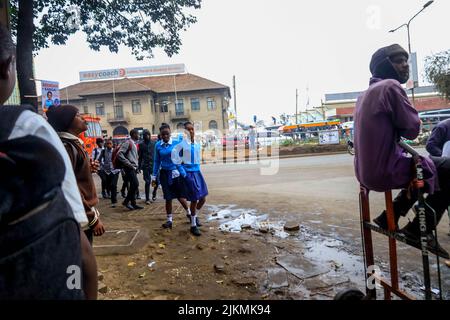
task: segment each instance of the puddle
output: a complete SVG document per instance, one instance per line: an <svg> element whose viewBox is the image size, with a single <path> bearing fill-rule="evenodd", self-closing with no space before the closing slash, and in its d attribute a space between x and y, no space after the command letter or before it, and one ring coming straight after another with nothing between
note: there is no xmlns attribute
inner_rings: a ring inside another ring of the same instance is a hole
<svg viewBox="0 0 450 320"><path fill-rule="evenodd" d="M284 239L288 237L298 244L299 250L303 249L303 255L286 255L280 254L277 258L277 265L298 278L311 279L321 278L316 281L311 281L311 287L325 284L331 287L341 284L341 288L351 284L359 286L360 290L364 291L364 264L362 255L351 252L355 245L339 240L340 235L336 234L325 236L313 228L301 225L300 231L288 232L284 230L285 221L269 221L269 214L261 214L257 210L239 208L235 205L220 205L216 206L210 205L208 210L213 213L209 215L208 221L216 221L220 223L219 230L236 233L243 232L243 225L247 232L259 233L260 228L264 228L276 238ZM423 293L420 289L421 283L421 273L417 274L403 271L401 267L399 271L402 278L402 282L407 292L419 299L423 299ZM380 266L383 277L390 279L388 264L376 258L376 263ZM449 280L443 266L443 288L444 298L450 298L444 288L448 288ZM272 280L274 287L285 287L285 282L283 278L277 281ZM323 224L321 220L306 220L305 222L314 225ZM269 270L270 277L277 278L274 270ZM332 225L328 225L343 229L353 229L347 227ZM383 290L377 290L380 294Z"/></svg>

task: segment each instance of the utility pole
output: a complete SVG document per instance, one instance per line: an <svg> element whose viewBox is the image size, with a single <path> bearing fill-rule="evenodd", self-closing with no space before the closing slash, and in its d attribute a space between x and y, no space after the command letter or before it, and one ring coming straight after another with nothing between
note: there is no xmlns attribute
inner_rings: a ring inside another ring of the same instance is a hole
<svg viewBox="0 0 450 320"><path fill-rule="evenodd" d="M236 78L237 77L233 76L233 82L234 98L234 103L235 119L235 130L237 130L237 113L236 96Z"/></svg>
<svg viewBox="0 0 450 320"><path fill-rule="evenodd" d="M296 89L296 110L295 114L296 120L296 124L298 124L298 89Z"/></svg>

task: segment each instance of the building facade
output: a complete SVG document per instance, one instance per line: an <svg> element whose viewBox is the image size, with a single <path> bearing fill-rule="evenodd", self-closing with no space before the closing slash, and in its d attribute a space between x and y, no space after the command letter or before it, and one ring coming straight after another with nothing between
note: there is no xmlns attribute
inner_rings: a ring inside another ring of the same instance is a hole
<svg viewBox="0 0 450 320"><path fill-rule="evenodd" d="M324 106L326 111L326 115L328 119L338 119L342 122L353 121L353 114L357 99L363 92L350 92L344 93L326 94ZM437 110L450 109L450 101L444 99L438 92L434 86L423 86L421 87L415 88L415 92L414 107L420 112ZM407 95L412 103L412 94L411 90L407 90Z"/></svg>
<svg viewBox="0 0 450 320"><path fill-rule="evenodd" d="M193 122L199 131L217 130L223 133L228 129L228 111L230 99L230 88L219 83L191 74L179 74L166 76L156 76L141 78L128 78L116 80L108 80L84 82L60 89L61 102L76 105L81 113L99 117L104 136L114 137L127 135L131 129L143 130L148 129L152 134L157 134L159 126L163 123L168 123L173 131L183 126L184 122L189 121Z"/></svg>

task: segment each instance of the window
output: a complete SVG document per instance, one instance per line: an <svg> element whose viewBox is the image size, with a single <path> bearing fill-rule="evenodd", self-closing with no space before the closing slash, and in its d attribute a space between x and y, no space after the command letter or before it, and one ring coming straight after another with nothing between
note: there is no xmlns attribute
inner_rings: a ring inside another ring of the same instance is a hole
<svg viewBox="0 0 450 320"><path fill-rule="evenodd" d="M151 109L152 113L156 111L155 104L154 105L154 101L155 100L151 99L150 100Z"/></svg>
<svg viewBox="0 0 450 320"><path fill-rule="evenodd" d="M168 102L167 100L163 100L162 102L161 100L160 107L160 112L165 113L169 112L168 111Z"/></svg>
<svg viewBox="0 0 450 320"><path fill-rule="evenodd" d="M191 110L194 111L200 111L200 99L198 98L191 98Z"/></svg>
<svg viewBox="0 0 450 320"><path fill-rule="evenodd" d="M217 121L213 120L209 122L209 129L218 129L218 126Z"/></svg>
<svg viewBox="0 0 450 320"><path fill-rule="evenodd" d="M181 122L177 124L177 130L181 130L184 129L184 123Z"/></svg>
<svg viewBox="0 0 450 320"><path fill-rule="evenodd" d="M99 123L97 122L87 122L88 128L88 129L85 134L88 137L103 137L101 127Z"/></svg>
<svg viewBox="0 0 450 320"><path fill-rule="evenodd" d="M175 108L176 114L177 115L184 115L184 100L182 99L177 99Z"/></svg>
<svg viewBox="0 0 450 320"><path fill-rule="evenodd" d="M132 100L132 113L135 114L141 114L141 105L140 100Z"/></svg>
<svg viewBox="0 0 450 320"><path fill-rule="evenodd" d="M105 115L105 109L104 104L103 102L99 102L95 104L96 110L96 115L100 115L101 116Z"/></svg>
<svg viewBox="0 0 450 320"><path fill-rule="evenodd" d="M207 109L210 111L216 110L216 104L214 98L207 98Z"/></svg>
<svg viewBox="0 0 450 320"><path fill-rule="evenodd" d="M122 102L120 101L116 101L114 109L114 118L117 119L122 119L124 118L123 107Z"/></svg>
<svg viewBox="0 0 450 320"><path fill-rule="evenodd" d="M89 109L88 106L83 106L83 112L84 114L88 114L89 113Z"/></svg>

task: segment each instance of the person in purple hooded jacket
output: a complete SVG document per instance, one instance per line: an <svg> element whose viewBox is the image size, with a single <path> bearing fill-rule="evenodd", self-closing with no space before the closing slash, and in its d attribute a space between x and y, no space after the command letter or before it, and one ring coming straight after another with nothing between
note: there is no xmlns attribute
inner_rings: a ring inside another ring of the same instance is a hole
<svg viewBox="0 0 450 320"><path fill-rule="evenodd" d="M417 112L410 102L405 91L401 85L407 82L409 75L408 53L398 44L378 49L371 58L370 69L372 76L369 88L358 98L355 110L355 173L360 184L370 190L384 192L393 189L403 189L394 200L395 223L398 229L398 222L401 216L405 216L417 200L417 192L410 187L415 175L413 159L405 155L403 150L397 143L401 137L412 140L420 133L420 120ZM450 167L449 163L443 158L432 157L423 159L424 175L428 193L427 204L436 211L437 223L450 202L445 190L450 190L448 186ZM444 249L439 247L431 232L434 224L434 215L431 209L427 208L428 245L439 248L443 256L448 256ZM407 236L417 242L420 234L418 216L401 231ZM385 211L373 221L382 228L387 230L387 218ZM438 184L438 175L441 180Z"/></svg>

